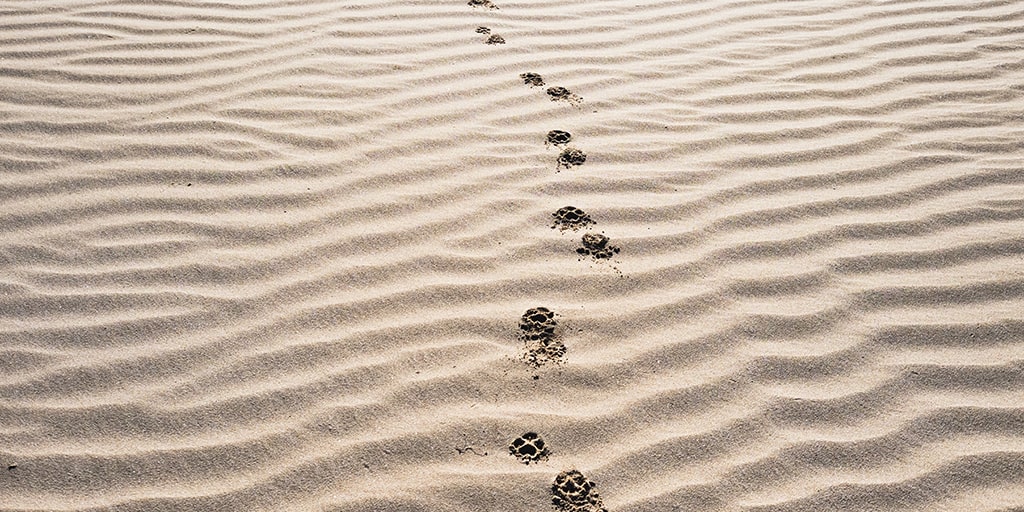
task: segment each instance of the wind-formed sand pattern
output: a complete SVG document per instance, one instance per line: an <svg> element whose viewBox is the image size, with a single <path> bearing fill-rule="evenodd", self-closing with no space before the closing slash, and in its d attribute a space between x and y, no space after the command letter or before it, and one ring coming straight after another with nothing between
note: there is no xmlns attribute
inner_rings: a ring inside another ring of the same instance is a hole
<svg viewBox="0 0 1024 512"><path fill-rule="evenodd" d="M543 511L558 503L623 511L1014 511L1024 507L1024 53L1022 4L1002 1L668 2L426 1L102 2L8 2L0 13L0 511ZM534 368L520 360L519 317L539 304L557 311L564 361ZM623 249L612 266L574 253L591 230ZM586 163L557 173L556 160L566 146L544 143L551 130L570 132ZM524 465L508 449L525 432L543 438L551 453ZM570 204L598 223L579 230L552 229L552 213ZM593 483L594 494L571 489L553 496L553 484L579 480ZM548 87L564 87L584 102L549 101ZM483 44L494 33L507 44Z"/></svg>

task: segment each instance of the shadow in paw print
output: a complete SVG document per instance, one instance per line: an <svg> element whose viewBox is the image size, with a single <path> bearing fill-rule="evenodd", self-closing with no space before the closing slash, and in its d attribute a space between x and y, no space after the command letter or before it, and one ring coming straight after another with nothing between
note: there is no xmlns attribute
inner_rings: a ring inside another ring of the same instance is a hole
<svg viewBox="0 0 1024 512"><path fill-rule="evenodd" d="M523 78L524 84L534 87L544 86L545 83L541 75L533 72L527 72L519 75L522 80Z"/></svg>
<svg viewBox="0 0 1024 512"><path fill-rule="evenodd" d="M527 432L513 440L509 446L509 453L525 464L546 459L550 453L543 439L536 432Z"/></svg>
<svg viewBox="0 0 1024 512"><path fill-rule="evenodd" d="M565 206L553 213L554 221L551 229L558 228L563 231L571 229L575 231L586 226L596 224L589 215L582 210L573 206Z"/></svg>
<svg viewBox="0 0 1024 512"><path fill-rule="evenodd" d="M572 136L570 132L559 130L552 130L547 133L546 140L546 145L556 145L554 146L564 145L568 143L572 140Z"/></svg>
<svg viewBox="0 0 1024 512"><path fill-rule="evenodd" d="M485 42L485 43L491 45L501 44L505 44L506 42L502 36L495 34L491 34Z"/></svg>
<svg viewBox="0 0 1024 512"><path fill-rule="evenodd" d="M587 156L583 151L569 146L560 153L557 159L557 168L560 169L562 168L569 169L575 166L579 166L585 163Z"/></svg>
<svg viewBox="0 0 1024 512"><path fill-rule="evenodd" d="M475 31L480 34L490 34L491 32L490 28L483 26L479 26Z"/></svg>
<svg viewBox="0 0 1024 512"><path fill-rule="evenodd" d="M560 363L566 352L566 348L562 342L557 339L555 313L546 307L535 307L527 310L520 320L520 337L525 345L522 360L531 366L536 368L550 362Z"/></svg>
<svg viewBox="0 0 1024 512"><path fill-rule="evenodd" d="M596 259L609 259L620 252L620 247L609 245L610 240L607 236L597 233L585 233L582 238L582 247L577 248L576 252L582 256L592 256Z"/></svg>
<svg viewBox="0 0 1024 512"><path fill-rule="evenodd" d="M475 7L486 7L492 9L498 9L500 8L489 0L469 0L468 5Z"/></svg>
<svg viewBox="0 0 1024 512"><path fill-rule="evenodd" d="M549 87L546 91L551 98L552 101L565 101L575 106L579 106L583 99L583 98L560 86L555 86L553 87Z"/></svg>
<svg viewBox="0 0 1024 512"><path fill-rule="evenodd" d="M552 486L552 503L560 510L564 512L607 512L593 482L589 480L580 472L576 469L561 472L557 475Z"/></svg>

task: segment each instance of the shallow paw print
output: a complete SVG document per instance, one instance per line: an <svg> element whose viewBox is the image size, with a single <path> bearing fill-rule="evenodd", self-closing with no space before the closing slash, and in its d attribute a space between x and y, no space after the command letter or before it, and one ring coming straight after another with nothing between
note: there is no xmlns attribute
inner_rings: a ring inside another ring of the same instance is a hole
<svg viewBox="0 0 1024 512"><path fill-rule="evenodd" d="M489 45L506 44L506 42L502 36L495 34L491 34L485 42L485 43Z"/></svg>
<svg viewBox="0 0 1024 512"><path fill-rule="evenodd" d="M587 156L582 150L572 147L568 147L560 153L557 159L557 166L560 170L562 168L569 169L573 167L582 165L586 162Z"/></svg>
<svg viewBox="0 0 1024 512"><path fill-rule="evenodd" d="M527 432L513 440L509 446L509 453L525 464L535 463L547 458L550 453L543 439L536 432Z"/></svg>
<svg viewBox="0 0 1024 512"><path fill-rule="evenodd" d="M491 33L491 29L487 27L483 26L479 26L475 31L477 33L486 35Z"/></svg>
<svg viewBox="0 0 1024 512"><path fill-rule="evenodd" d="M519 75L526 85L533 87L537 87L544 86L545 84L543 77L539 74L531 72L527 72Z"/></svg>
<svg viewBox="0 0 1024 512"><path fill-rule="evenodd" d="M552 214L554 221L552 225L552 229L557 228L563 231L568 230L577 230L596 223L585 211L573 206L566 206L559 209Z"/></svg>
<svg viewBox="0 0 1024 512"><path fill-rule="evenodd" d="M583 99L583 98L573 93L564 87L558 86L549 87L546 91L552 101L565 101L575 106L579 106Z"/></svg>
<svg viewBox="0 0 1024 512"><path fill-rule="evenodd" d="M593 232L584 234L581 241L583 245L575 251L581 256L591 256L598 260L605 259L609 259L620 252L620 247L610 245L610 238L603 234Z"/></svg>
<svg viewBox="0 0 1024 512"><path fill-rule="evenodd" d="M467 5L474 7L484 7L492 9L499 9L499 7L489 0L468 0Z"/></svg>
<svg viewBox="0 0 1024 512"><path fill-rule="evenodd" d="M572 140L572 136L570 132L559 130L552 130L547 133L545 144L558 146L567 144Z"/></svg>
<svg viewBox="0 0 1024 512"><path fill-rule="evenodd" d="M593 482L589 480L578 470L563 471L557 475L552 486L552 504L562 511L567 512L607 512Z"/></svg>

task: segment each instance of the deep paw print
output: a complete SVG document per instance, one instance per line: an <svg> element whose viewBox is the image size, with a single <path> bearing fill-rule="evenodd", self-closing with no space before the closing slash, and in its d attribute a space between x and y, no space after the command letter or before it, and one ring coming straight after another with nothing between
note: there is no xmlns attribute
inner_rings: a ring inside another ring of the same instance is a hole
<svg viewBox="0 0 1024 512"><path fill-rule="evenodd" d="M557 475L552 486L552 503L560 510L564 512L607 512L593 482L589 480L580 472L576 469L561 472Z"/></svg>
<svg viewBox="0 0 1024 512"><path fill-rule="evenodd" d="M530 85L532 87L537 87L544 86L545 84L543 77L539 74L531 72L527 72L519 75L526 85Z"/></svg>
<svg viewBox="0 0 1024 512"><path fill-rule="evenodd" d="M554 146L564 145L568 143L572 140L572 136L569 132L561 130L552 130L547 133L546 140L546 145L556 145Z"/></svg>
<svg viewBox="0 0 1024 512"><path fill-rule="evenodd" d="M505 44L506 42L502 36L495 34L491 34L485 42L486 44L490 45Z"/></svg>
<svg viewBox="0 0 1024 512"><path fill-rule="evenodd" d="M554 220L552 228L558 228L563 231L570 229L575 231L586 226L596 224L588 214L582 210L573 206L565 206L553 213Z"/></svg>
<svg viewBox="0 0 1024 512"><path fill-rule="evenodd" d="M576 252L582 256L592 256L596 259L609 259L620 252L620 247L610 245L610 239L603 234L597 233L585 233L582 238L582 247L577 248Z"/></svg>
<svg viewBox="0 0 1024 512"><path fill-rule="evenodd" d="M552 101L566 101L575 106L579 106L583 99L583 98L573 93L564 87L558 86L550 87L546 90Z"/></svg>
<svg viewBox="0 0 1024 512"><path fill-rule="evenodd" d="M566 347L557 337L556 333L557 323L554 312L544 307L536 307L526 311L520 320L520 337L524 342L525 347L521 359L532 367L536 368L551 362L559 363L566 354Z"/></svg>
<svg viewBox="0 0 1024 512"><path fill-rule="evenodd" d="M562 168L569 169L575 166L579 166L586 162L587 156L582 150L572 147L568 147L560 153L557 159L557 166L560 170Z"/></svg>
<svg viewBox="0 0 1024 512"><path fill-rule="evenodd" d="M543 439L536 432L527 432L513 440L509 446L509 453L525 464L546 459L550 453Z"/></svg>
<svg viewBox="0 0 1024 512"><path fill-rule="evenodd" d="M521 330L521 337L527 341L533 341L553 338L557 324L554 312L545 307L529 308L521 318L519 326Z"/></svg>
<svg viewBox="0 0 1024 512"><path fill-rule="evenodd" d="M484 7L492 9L499 9L499 7L489 0L469 0L467 4L473 7Z"/></svg>

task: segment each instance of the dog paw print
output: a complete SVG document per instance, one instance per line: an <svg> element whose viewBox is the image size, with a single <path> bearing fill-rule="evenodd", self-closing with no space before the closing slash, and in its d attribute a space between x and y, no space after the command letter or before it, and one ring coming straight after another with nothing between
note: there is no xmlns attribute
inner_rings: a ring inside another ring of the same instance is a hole
<svg viewBox="0 0 1024 512"><path fill-rule="evenodd" d="M473 7L484 7L492 9L499 9L499 7L489 0L469 0L467 4Z"/></svg>
<svg viewBox="0 0 1024 512"><path fill-rule="evenodd" d="M476 28L475 32L479 34L484 34L486 35L491 33L491 29L487 27L483 26L481 26Z"/></svg>
<svg viewBox="0 0 1024 512"><path fill-rule="evenodd" d="M546 90L552 101L565 101L575 106L579 106L583 99L583 98L573 93L564 87L558 86L550 87Z"/></svg>
<svg viewBox="0 0 1024 512"><path fill-rule="evenodd" d="M582 165L586 162L587 156L582 150L572 147L568 147L560 153L557 159L557 166L560 170L562 168L569 169L573 167Z"/></svg>
<svg viewBox="0 0 1024 512"><path fill-rule="evenodd" d="M552 214L554 221L552 225L552 229L559 228L561 231L570 230L574 231L597 223L583 210L573 206L566 206L559 209Z"/></svg>
<svg viewBox="0 0 1024 512"><path fill-rule="evenodd" d="M527 432L513 440L509 446L509 453L525 464L538 462L547 458L550 453L543 439L536 432Z"/></svg>
<svg viewBox="0 0 1024 512"><path fill-rule="evenodd" d="M610 245L610 239L606 235L598 233L585 233L582 238L582 246L575 251L582 256L591 256L598 260L603 259L609 259L620 252L620 247Z"/></svg>
<svg viewBox="0 0 1024 512"><path fill-rule="evenodd" d="M486 44L491 45L504 44L506 43L505 39L501 36L496 34L491 34L485 42Z"/></svg>
<svg viewBox="0 0 1024 512"><path fill-rule="evenodd" d="M572 140L572 136L570 132L559 130L552 130L547 133L545 144L558 146L567 144Z"/></svg>
<svg viewBox="0 0 1024 512"><path fill-rule="evenodd" d="M526 85L533 87L537 87L544 86L545 84L543 77L539 74L531 72L527 72L519 75Z"/></svg>
<svg viewBox="0 0 1024 512"><path fill-rule="evenodd" d="M580 471L574 469L560 472L556 477L552 486L552 503L560 510L564 512L607 512L593 482L587 479Z"/></svg>
<svg viewBox="0 0 1024 512"><path fill-rule="evenodd" d="M542 307L535 307L527 310L520 320L520 338L524 341L525 349L522 359L531 366L536 368L550 362L560 362L566 353L566 347L557 337L556 333L557 323L555 319L556 314L548 308Z"/></svg>

